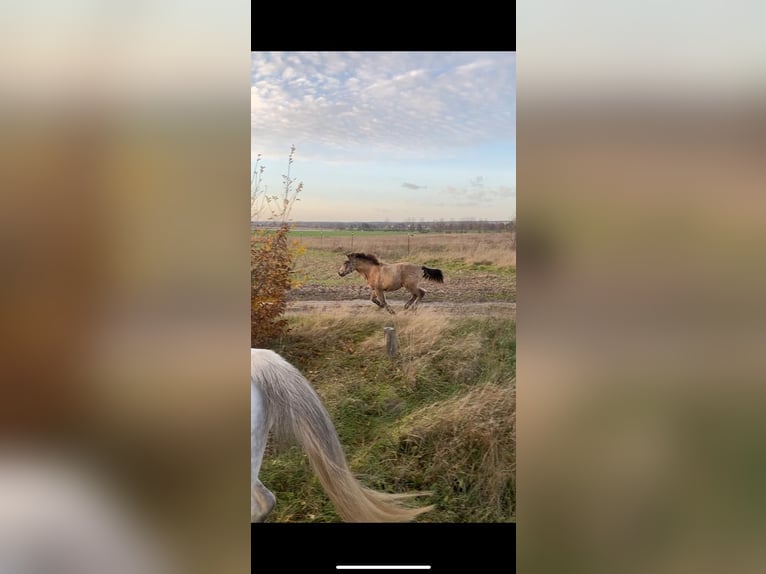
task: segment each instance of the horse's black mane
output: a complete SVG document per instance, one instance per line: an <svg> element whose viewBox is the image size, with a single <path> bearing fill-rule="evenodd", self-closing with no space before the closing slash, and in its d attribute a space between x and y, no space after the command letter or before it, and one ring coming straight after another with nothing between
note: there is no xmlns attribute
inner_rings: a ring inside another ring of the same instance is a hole
<svg viewBox="0 0 766 574"><path fill-rule="evenodd" d="M357 258L366 260L376 265L381 265L381 263L376 256L372 254L358 253L350 253L348 256L349 259L353 258Z"/></svg>

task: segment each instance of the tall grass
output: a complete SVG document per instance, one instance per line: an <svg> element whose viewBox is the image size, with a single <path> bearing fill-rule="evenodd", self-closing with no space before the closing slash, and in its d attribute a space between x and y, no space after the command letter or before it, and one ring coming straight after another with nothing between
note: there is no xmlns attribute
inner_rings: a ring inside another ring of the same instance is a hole
<svg viewBox="0 0 766 574"><path fill-rule="evenodd" d="M423 310L408 316L385 317L378 314L360 317L344 313L321 313L289 317L291 330L279 339L275 349L301 369L318 391L333 418L352 469L368 487L390 491L431 490L436 509L418 519L427 522L503 522L515 520L515 319L510 316L450 319ZM313 477L301 451L294 447L278 453L270 449L260 477L274 491L278 502L270 521L308 521L331 522L339 520L317 480ZM394 325L398 333L400 352L395 360L386 356L383 326Z"/></svg>

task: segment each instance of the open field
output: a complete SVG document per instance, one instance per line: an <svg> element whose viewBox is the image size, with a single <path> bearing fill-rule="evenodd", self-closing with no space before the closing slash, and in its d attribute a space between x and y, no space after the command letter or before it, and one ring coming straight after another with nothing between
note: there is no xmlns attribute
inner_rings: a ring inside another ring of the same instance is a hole
<svg viewBox="0 0 766 574"><path fill-rule="evenodd" d="M439 301L459 303L476 302L515 302L516 282L516 255L513 236L508 233L421 234L414 235L371 232L354 235L353 240L350 235L307 236L295 235L307 249L299 258L294 270L296 288L289 293L288 300L340 300L369 299L369 291L360 275L355 273L346 277L339 277L337 271L345 257L345 252L358 251L375 254L385 263L407 261L441 269L446 276L443 284L425 282L421 285L427 292L423 305L430 301ZM410 297L405 290L386 294L389 301L402 303Z"/></svg>
<svg viewBox="0 0 766 574"><path fill-rule="evenodd" d="M291 330L271 347L305 373L322 398L338 430L350 467L367 487L394 492L429 490L434 495L414 500L412 504L435 504L437 509L418 518L423 522L515 522L515 284L515 255L509 234L428 234L411 236L407 258L407 235L387 233L381 236L355 234L353 251L374 252L385 262L408 260L444 270L445 284L424 283L428 293L417 312L403 312L404 293L386 294L398 314L390 315L371 303L362 277L356 273L340 279L336 271L350 249L350 235L302 236L306 250L299 256L295 269L296 288L291 291L286 316ZM277 506L268 521L338 522L338 518L299 448L269 446L260 479L277 495ZM399 355L392 359L386 355L383 327L395 326L399 344Z"/></svg>
<svg viewBox="0 0 766 574"><path fill-rule="evenodd" d="M291 232L291 237L298 239L311 250L326 250L341 253L351 251L374 252L383 260L389 262L406 259L462 260L466 264L492 264L499 267L515 266L515 233L502 232L482 233L404 233L372 231L308 230Z"/></svg>

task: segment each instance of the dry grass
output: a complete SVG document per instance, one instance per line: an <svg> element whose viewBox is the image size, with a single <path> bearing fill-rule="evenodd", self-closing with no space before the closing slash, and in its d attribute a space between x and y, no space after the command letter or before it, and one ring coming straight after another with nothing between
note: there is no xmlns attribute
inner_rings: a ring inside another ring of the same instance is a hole
<svg viewBox="0 0 766 574"><path fill-rule="evenodd" d="M413 262L424 263L428 261L461 261L468 264L484 264L499 267L515 267L516 263L515 232L499 232L493 233L414 234L410 235L399 233L361 233L354 236L344 235L334 236L330 234L324 237L310 236L302 237L301 241L308 249L325 250L341 253L352 251L374 253L387 263L409 260Z"/></svg>
<svg viewBox="0 0 766 574"><path fill-rule="evenodd" d="M429 405L411 414L402 421L399 440L400 451L405 455L415 452L419 455L409 459L409 464L425 464L424 477L426 481L437 480L451 484L456 493L470 492L481 501L487 514L511 516L515 514L515 410L516 387L514 380L505 384L484 384L452 399ZM449 494L444 501L449 502Z"/></svg>
<svg viewBox="0 0 766 574"><path fill-rule="evenodd" d="M425 304L415 313L398 312L395 316L378 310L369 302L366 308L337 306L327 296L351 283L336 274L346 251L374 252L386 263L406 260L443 269L449 279L441 289L451 288L450 301L464 293L463 302L485 301L489 295L515 300L515 237L509 233L422 234L364 233L349 235L328 233L324 236L298 236L307 250L297 261L294 273L315 287L310 300L328 300L328 306L286 315L290 329L273 347L303 372L318 391L336 427L352 470L368 487L389 492L433 491L433 496L421 502L437 506L418 520L425 522L505 522L515 520L515 314L456 314ZM301 451L293 448L285 452L269 452L260 476L278 498L270 522L299 521L338 522L338 517L309 468ZM384 328L390 326L396 327L399 352L394 360L386 355ZM361 292L352 298L367 297L361 279L355 280Z"/></svg>
<svg viewBox="0 0 766 574"><path fill-rule="evenodd" d="M392 317L388 317L378 314L380 319L381 331L375 333L359 345L361 351L377 355L386 352L385 340L381 335L383 326L393 326L396 330L399 357L398 365L408 385L414 385L417 374L422 368L440 354L445 352L449 348L449 343L445 341L444 334L450 326L449 317L442 313L422 307L417 314L402 314Z"/></svg>
<svg viewBox="0 0 766 574"><path fill-rule="evenodd" d="M436 504L436 509L418 519L424 522L503 522L515 520L515 321L508 317L449 317L427 308L415 314L390 316L382 314L361 315L345 310L290 316L291 330L275 349L302 370L316 388L331 415L353 471L368 487L393 492L428 490L435 494L423 503ZM275 492L278 502L270 521L335 521L339 520L297 448L282 452L270 451L260 478ZM395 325L399 342L399 356L392 360L386 355L383 326Z"/></svg>

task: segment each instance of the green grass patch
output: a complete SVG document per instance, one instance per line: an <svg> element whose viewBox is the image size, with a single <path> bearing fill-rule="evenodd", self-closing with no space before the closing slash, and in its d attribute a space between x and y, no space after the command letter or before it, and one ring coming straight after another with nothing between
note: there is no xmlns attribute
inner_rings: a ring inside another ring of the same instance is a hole
<svg viewBox="0 0 766 574"><path fill-rule="evenodd" d="M392 232L378 231L352 230L295 230L295 229L290 232L291 236L295 238L308 237L329 237L371 237L387 235L392 235Z"/></svg>
<svg viewBox="0 0 766 574"><path fill-rule="evenodd" d="M306 283L328 287L340 286L354 284L360 284L361 279L357 273L346 277L340 277L337 272L339 268L345 259L345 255L342 250L309 248L297 258L294 272L297 287ZM462 260L432 258L421 261L424 266L440 269L452 279L480 276L493 276L505 279L516 278L516 268L509 266L499 266L489 262L468 263Z"/></svg>
<svg viewBox="0 0 766 574"><path fill-rule="evenodd" d="M516 268L512 266L499 266L489 261L485 261L470 263L463 260L458 260L452 259L448 260L438 259L429 259L424 262L423 265L434 268L438 268L456 275L462 275L476 273L480 273L504 276L516 276Z"/></svg>
<svg viewBox="0 0 766 574"><path fill-rule="evenodd" d="M430 489L434 494L420 502L437 505L435 510L419 517L421 522L506 522L515 520L515 321L504 318L470 318L447 320L431 314L395 319L400 341L400 354L394 361L386 355L382 327L393 319L386 317L367 318L325 315L291 317L291 330L275 349L302 370L320 394L336 426L352 471L369 487L392 492ZM268 452L260 478L277 496L277 505L269 521L340 521L300 450L294 447L282 452Z"/></svg>

